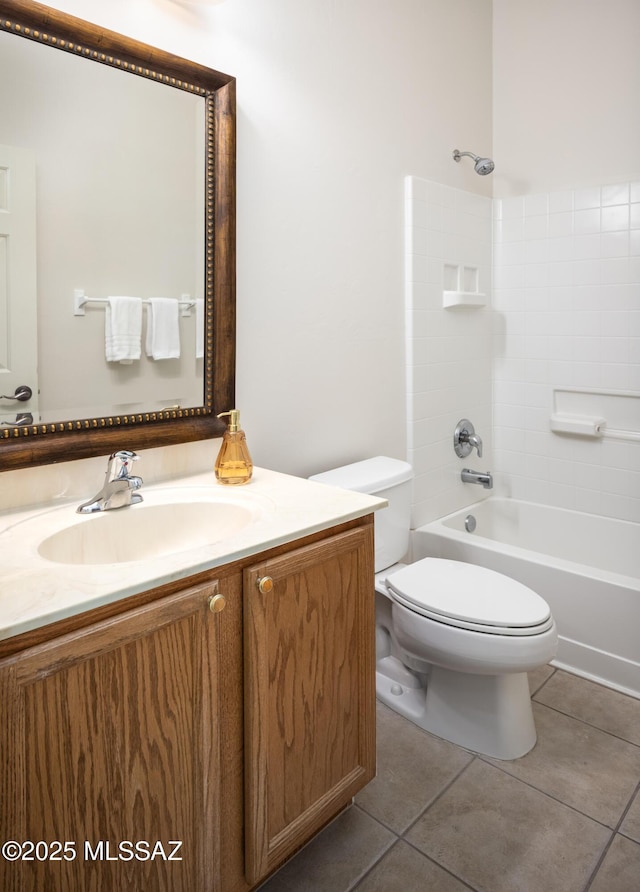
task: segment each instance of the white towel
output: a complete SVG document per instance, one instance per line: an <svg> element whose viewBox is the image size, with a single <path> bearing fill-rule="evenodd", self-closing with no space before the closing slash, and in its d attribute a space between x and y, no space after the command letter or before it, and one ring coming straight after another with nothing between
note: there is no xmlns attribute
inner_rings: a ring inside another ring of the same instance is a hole
<svg viewBox="0 0 640 892"><path fill-rule="evenodd" d="M179 305L177 299L155 297L149 299L149 305L147 317L146 344L146 355L156 360L180 358L179 312Z"/></svg>
<svg viewBox="0 0 640 892"><path fill-rule="evenodd" d="M142 309L142 299L133 297L108 297L105 315L105 353L107 361L129 364L134 360L139 360L141 355Z"/></svg>
<svg viewBox="0 0 640 892"><path fill-rule="evenodd" d="M195 353L196 359L200 359L204 357L204 299L197 299L195 302L195 319L196 317L195 332L196 344Z"/></svg>

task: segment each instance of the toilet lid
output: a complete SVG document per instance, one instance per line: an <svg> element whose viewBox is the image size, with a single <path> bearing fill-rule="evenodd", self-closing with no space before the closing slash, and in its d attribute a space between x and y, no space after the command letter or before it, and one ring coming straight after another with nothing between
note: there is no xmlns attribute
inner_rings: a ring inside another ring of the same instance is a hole
<svg viewBox="0 0 640 892"><path fill-rule="evenodd" d="M548 604L532 590L513 579L495 571L480 566L445 559L425 558L387 576L388 590L394 599L415 612L447 624L497 634L538 634L551 626L553 622Z"/></svg>

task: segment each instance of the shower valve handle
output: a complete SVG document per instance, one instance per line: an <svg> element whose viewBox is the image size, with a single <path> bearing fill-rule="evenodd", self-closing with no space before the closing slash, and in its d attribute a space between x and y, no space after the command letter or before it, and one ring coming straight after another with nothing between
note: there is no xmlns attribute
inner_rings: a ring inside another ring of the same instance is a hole
<svg viewBox="0 0 640 892"><path fill-rule="evenodd" d="M482 457L483 448L482 439L475 433L475 429L472 423L467 419L461 419L455 429L453 441L456 455L461 458L466 458L471 452L473 448L476 448L478 457Z"/></svg>

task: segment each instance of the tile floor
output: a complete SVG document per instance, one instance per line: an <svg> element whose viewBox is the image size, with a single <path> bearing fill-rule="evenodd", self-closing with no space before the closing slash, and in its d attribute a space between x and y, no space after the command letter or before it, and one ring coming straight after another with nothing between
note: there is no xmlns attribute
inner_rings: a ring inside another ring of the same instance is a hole
<svg viewBox="0 0 640 892"><path fill-rule="evenodd" d="M426 733L378 702L378 774L351 806L260 888L262 892L463 892L640 892L640 701L549 666L530 674L538 741L531 753L510 763L478 756Z"/></svg>

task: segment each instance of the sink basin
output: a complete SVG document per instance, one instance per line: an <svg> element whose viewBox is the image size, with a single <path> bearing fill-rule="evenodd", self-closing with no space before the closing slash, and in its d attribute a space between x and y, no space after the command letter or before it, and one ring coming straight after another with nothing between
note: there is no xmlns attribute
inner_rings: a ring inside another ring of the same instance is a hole
<svg viewBox="0 0 640 892"><path fill-rule="evenodd" d="M37 550L41 557L56 563L82 565L119 563L148 560L213 544L236 534L255 520L259 512L250 500L247 504L222 499L180 500L170 498L154 505L145 502L127 507L87 516L67 524L40 541Z"/></svg>

